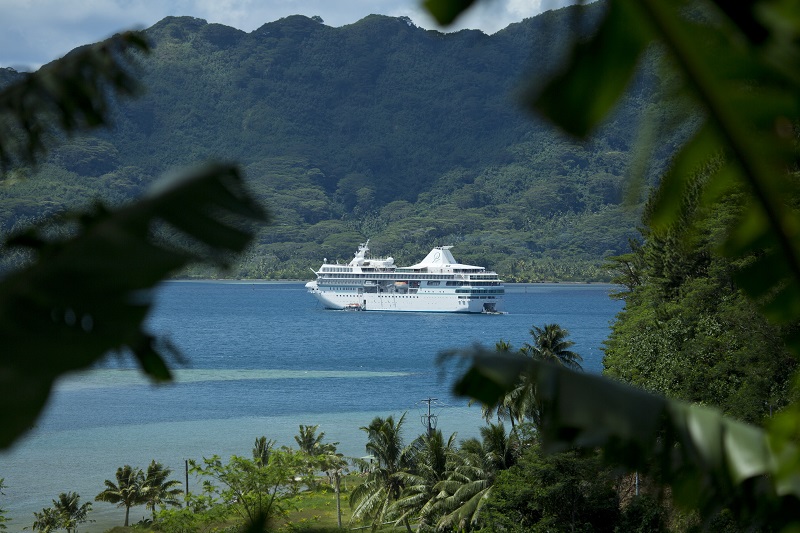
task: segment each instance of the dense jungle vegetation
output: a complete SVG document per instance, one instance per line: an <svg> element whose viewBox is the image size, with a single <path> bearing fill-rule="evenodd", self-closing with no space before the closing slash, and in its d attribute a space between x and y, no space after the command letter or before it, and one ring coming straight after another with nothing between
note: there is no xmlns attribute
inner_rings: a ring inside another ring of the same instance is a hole
<svg viewBox="0 0 800 533"><path fill-rule="evenodd" d="M353 516L369 525L459 530L730 531L797 530L800 408L791 384L800 346L800 245L797 235L797 74L776 58L795 57L800 26L752 19L729 2L713 2L718 11L687 11L666 0L637 3L611 0L599 34L573 57L570 72L534 103L542 111L562 97L578 110L560 104L552 117L566 130L584 136L609 109L614 96L591 103L585 84L572 88L596 67L624 74L610 84L620 84L655 40L679 61L688 86L682 90L700 99L706 114L667 172L652 167L647 173L663 179L644 209L640 242L610 262L627 303L606 346L605 373L616 380L582 374L563 332L553 325L532 329L533 343L516 351L500 339L495 347L457 350L474 358L455 388L483 403L487 421L497 418L512 425L487 424L480 436L452 447L452 440L433 432L405 446L399 430L404 418L377 418L364 430L375 461L348 497ZM65 243L48 241L48 228L37 228L11 244L41 252L35 266L2 280L3 338L9 348L0 377L9 393L3 404L5 446L31 425L56 375L88 365L109 350L128 345L149 375L166 380L170 375L148 337L131 326L114 331L109 326L127 324L147 314L132 297L186 262L145 247L137 248L164 260L138 269L139 277L118 275L129 264L132 239L104 239L121 228L140 231L156 218L190 230L211 248L222 241L214 219L196 216L189 224L178 212L200 199L216 198L209 210L218 214L224 207L255 221L268 215L230 200L248 196L220 186L239 174L225 167L213 169L219 179L200 180L201 195L191 187L133 211L86 213L74 219L90 235ZM354 222L378 224L385 209L400 202L396 223L413 219L422 203L446 212L452 198L463 191L497 193L503 181L459 180L451 167L436 176L454 176L450 188L409 178L407 182L327 181L334 168L304 160L308 188L330 193L335 206L353 205L338 218L355 237L369 234ZM265 437L256 442L252 458L210 459L194 466L195 472L221 482L207 484L206 500L196 502L201 513L218 508L245 518L254 530L261 530L274 507L264 494L297 481L293 468L306 468L292 450L270 450ZM62 168L61 181L39 191L43 197L79 183L65 162L108 160L113 164L94 176L107 177L132 156L112 144L119 130L107 137L86 138L56 151L40 168L43 175ZM552 143L598 157L619 151L630 164L633 156L608 142L648 73L647 65L600 139L578 148L560 138ZM125 506L148 505L144 497L121 501L120 484L155 488L160 477L126 465L95 499ZM320 21L292 18L265 27L262 37L275 46L291 27L295 38ZM86 518L77 494L64 492L52 504ZM287 228L314 227L325 221L300 217L292 227L281 202L274 208ZM78 332L75 310L68 308L61 321L58 304L89 301ZM200 513L167 510L162 518L173 518L176 532ZM269 124L289 139L296 125L277 112ZM757 48L779 29L792 35L771 49ZM203 22L171 19L155 27L203 28ZM46 513L63 520L58 527L71 531L80 522L69 513ZM134 104L117 107L119 123L133 124ZM418 31L403 20L372 17L359 24L391 21L404 31ZM108 200L123 203L124 178L109 190ZM193 143L207 131L184 142L204 158L217 152ZM87 292L100 280L119 300ZM657 123L669 123L666 103L653 111ZM499 173L517 161L486 158ZM696 56L705 61L701 79L688 67ZM198 127L204 121L185 107L181 116ZM524 138L546 145L533 125ZM570 212L578 219L588 210L554 211L551 220ZM596 103L601 111L582 121L582 112ZM14 184L26 170L18 167L5 178ZM166 141L151 122L154 147ZM258 163L238 153L252 174ZM296 201L297 189L274 189ZM155 55L171 50L156 38ZM62 209L53 196L44 211ZM178 158L162 162L163 169L186 161ZM452 152L460 146L441 142L440 149ZM636 52L622 57L614 52L632 47ZM672 143L661 138L659 148L668 152ZM183 72L201 84L200 72ZM343 458L324 453L334 466ZM179 44L186 33L169 33ZM485 39L472 31L456 35ZM620 380L658 394L630 388ZM292 69L277 62L278 73ZM424 32L445 41L451 37ZM681 139L680 124L672 137ZM290 50L302 57L302 46Z"/></svg>
<svg viewBox="0 0 800 533"><path fill-rule="evenodd" d="M729 195L712 210L700 205L697 191L708 175L695 177L692 194L687 195L683 216L667 231L653 232L647 223L652 204L646 206L642 245L636 245L629 253L613 258L618 276L614 279L626 287L618 295L627 304L614 323L605 348L604 366L606 374L646 390L684 401L715 406L728 415L757 425L793 400L793 375L798 363L781 338L797 329L796 323L780 326L770 323L735 282L736 274L759 254L733 260L716 252L725 233L724 222L740 216L747 195L743 190Z"/></svg>
<svg viewBox="0 0 800 533"><path fill-rule="evenodd" d="M135 101L121 101L113 107L113 129L72 140L56 149L37 168L21 167L6 175L0 188L0 230L5 233L97 197L118 205L138 196L158 177L189 163L215 158L240 162L253 193L268 206L276 218L228 275L261 278L304 278L325 258L346 260L367 237L375 254L392 255L400 265L420 260L432 245L453 244L459 261L493 267L509 281L609 280L603 258L625 252L638 223L641 204L635 199L626 203L624 179L634 157L632 149L640 131L640 117L648 115L648 127L665 122L669 110L654 105L651 90L660 75L649 59L614 116L590 144L575 143L523 112L519 96L529 88L529 82L550 73L563 55L571 9L561 9L517 23L491 36L468 30L447 34L415 27L409 20L375 15L339 29L300 15L269 23L250 33L188 17L167 18L145 31L153 50L142 58L139 78L148 91ZM0 74L0 85L18 79L22 75L6 68ZM583 25L590 26L600 9L590 5ZM213 276L211 268L194 268L186 275ZM659 150L666 154L672 149L669 142ZM657 167L646 174L657 177Z"/></svg>

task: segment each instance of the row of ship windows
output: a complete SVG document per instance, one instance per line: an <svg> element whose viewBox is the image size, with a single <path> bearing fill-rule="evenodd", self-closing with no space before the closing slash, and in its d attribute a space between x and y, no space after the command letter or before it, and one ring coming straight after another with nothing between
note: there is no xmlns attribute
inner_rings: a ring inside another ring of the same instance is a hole
<svg viewBox="0 0 800 533"><path fill-rule="evenodd" d="M369 279L391 279L395 280L422 279L455 279L455 275L431 275L433 274L417 275L412 274L404 275L402 278L396 274L373 274L371 273L367 275L363 274L346 274L335 276L330 276L322 275L321 278L350 279L358 279L362 280Z"/></svg>
<svg viewBox="0 0 800 533"><path fill-rule="evenodd" d="M475 300L484 299L496 299L496 297L494 296L483 295L486 294L503 294L503 291L485 291L481 293L481 295L476 294L469 296L465 296L461 295L457 297L460 299L471 299ZM383 297L398 298L419 298L419 296L407 295L390 294L388 295L378 294L378 297L383 298ZM352 289L341 287L340 290L345 291L356 292Z"/></svg>
<svg viewBox="0 0 800 533"><path fill-rule="evenodd" d="M466 289L456 289L455 294L504 294L504 289L496 289L468 288ZM331 290L354 292L361 288L341 286L333 286L325 285L325 287ZM452 294L452 292L444 291L443 294Z"/></svg>
<svg viewBox="0 0 800 533"><path fill-rule="evenodd" d="M379 294L377 295L379 298L383 298L384 296L388 297L397 298L419 298L419 296L405 295L396 295L398 294L388 295ZM336 296L340 296L342 295L338 295Z"/></svg>
<svg viewBox="0 0 800 533"><path fill-rule="evenodd" d="M485 269L463 269L453 268L451 272L463 274L480 275L485 271ZM420 269L412 269L400 267L394 271L398 274L417 273L421 273L425 277L430 277L424 270ZM496 275L488 274L486 276L492 276L496 277ZM369 269L362 269L365 270L371 270Z"/></svg>
<svg viewBox="0 0 800 533"><path fill-rule="evenodd" d="M455 292L458 294L504 294L504 289L494 290L482 290L476 289L472 290L466 289L457 289Z"/></svg>
<svg viewBox="0 0 800 533"><path fill-rule="evenodd" d="M445 286L462 286L466 285L481 286L498 286L502 284L498 282L486 281L447 281ZM426 286L438 286L442 283L439 281L428 281Z"/></svg>
<svg viewBox="0 0 800 533"><path fill-rule="evenodd" d="M454 287L471 286L475 287L494 286L500 286L503 284L496 282L477 282L447 281L446 284L447 287ZM338 279L334 280L328 279L323 279L321 284L326 285L332 282L342 285L351 285L360 286L364 285L363 280L344 280ZM425 286L430 287L436 287L441 286L441 281L428 281Z"/></svg>
<svg viewBox="0 0 800 533"><path fill-rule="evenodd" d="M451 280L455 279L455 275L444 275L422 274L416 275L412 274L404 275L401 277L396 274L342 274L344 275L333 276L321 275L321 279L357 279L361 280L370 279L392 279L400 281L404 281L412 279L417 280L431 279L432 280ZM497 275L483 275L485 276L472 275L469 279L476 280L498 280Z"/></svg>
<svg viewBox="0 0 800 533"><path fill-rule="evenodd" d="M354 272L352 267L343 267L322 267L321 272L341 273L346 272ZM467 274L474 273L477 271L470 269L453 269L453 273L463 273ZM398 269L397 272L405 274L410 272L414 272L414 270L410 270ZM420 273L419 276L424 278L427 277L436 277L425 273ZM377 269L375 269L362 267L362 270L369 271L373 271Z"/></svg>
<svg viewBox="0 0 800 533"><path fill-rule="evenodd" d="M324 267L319 271L323 272L334 273L346 273L353 272L353 267ZM424 278L431 278L435 276L425 273L412 274L408 271L398 270L396 272L413 277ZM453 269L453 273L462 273L469 274L473 272L473 276L481 274L474 274L475 271L464 269ZM374 271L377 269L363 268L361 269L365 271ZM497 276L487 275L487 277L495 277Z"/></svg>

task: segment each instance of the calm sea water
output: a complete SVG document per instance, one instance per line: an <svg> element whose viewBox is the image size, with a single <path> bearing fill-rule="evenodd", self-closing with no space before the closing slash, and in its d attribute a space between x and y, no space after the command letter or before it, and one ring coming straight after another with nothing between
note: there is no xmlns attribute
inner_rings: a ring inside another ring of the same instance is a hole
<svg viewBox="0 0 800 533"><path fill-rule="evenodd" d="M422 432L423 399L434 398L439 428L462 438L479 435L480 410L449 394L454 374L435 365L438 351L480 343L491 345L503 338L517 348L530 339L530 326L557 323L568 329L588 372L601 370L601 346L622 303L609 299L610 285L545 284L508 286L506 300L507 315L474 315L370 312L358 313L324 310L300 283L170 282L159 291L149 330L168 336L181 350L186 360L172 365L178 369L176 383L153 387L124 361L110 361L101 369L70 377L60 383L37 427L11 451L0 455L0 474L7 486L0 507L9 510L11 532L32 525L34 512L48 505L61 492L75 490L89 502L124 463L144 468L153 458L176 470L174 478L182 480L184 459L214 455L249 455L254 440L262 434L282 445L293 445L299 424L318 424L329 442L339 442L339 452L356 457L364 455L365 434L359 430L377 416L406 414L406 436L409 441ZM93 503L92 522L81 527L81 531L101 531L123 522L124 511L105 503ZM133 522L146 514L143 506L130 511Z"/></svg>

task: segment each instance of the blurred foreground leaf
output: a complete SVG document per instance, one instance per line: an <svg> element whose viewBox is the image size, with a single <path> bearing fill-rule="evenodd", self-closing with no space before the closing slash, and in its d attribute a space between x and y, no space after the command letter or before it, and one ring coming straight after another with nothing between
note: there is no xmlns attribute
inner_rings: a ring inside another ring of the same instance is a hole
<svg viewBox="0 0 800 533"><path fill-rule="evenodd" d="M71 133L106 124L112 93L116 96L133 96L142 89L133 72L135 54L148 52L149 48L142 34L137 32L125 32L91 46L77 50L31 74L26 74L22 80L0 91L0 166L4 169L15 163L32 163L45 152L49 142L62 132Z"/></svg>
<svg viewBox="0 0 800 533"><path fill-rule="evenodd" d="M650 24L640 16L636 2L612 2L608 6L608 11L598 31L590 41L577 43L563 71L552 79L535 99L535 107L546 117L574 136L585 137L602 122L622 96L635 71L640 57L653 37Z"/></svg>
<svg viewBox="0 0 800 533"><path fill-rule="evenodd" d="M662 92L677 100L694 102L693 108L674 120L697 121L693 137L676 151L651 205L651 217L647 222L653 234L667 231L681 219L683 202L691 192L693 178L702 167L709 171L699 195L701 206L712 210L721 198L744 187L749 197L738 218L729 219L720 252L743 263L735 281L760 308L764 315L776 324L793 324L786 339L794 353L800 355L800 234L797 127L800 116L800 10L791 0L754 0L746 2L727 0L608 0L603 18L595 35L585 41L573 35L572 52L562 70L539 89L528 103L568 133L585 139L609 116L631 80L640 57L652 49L677 76L676 86ZM537 396L543 406L542 437L551 450L577 446L601 447L610 461L647 472L673 487L675 501L700 510L704 519L725 506L747 529L800 530L800 461L796 444L800 431L800 408L796 403L775 418L768 432L721 416L719 412L650 395L615 382L533 362L514 378L522 362L500 358L488 350L463 351L474 362L455 390L492 406L524 374L536 383Z"/></svg>
<svg viewBox="0 0 800 533"><path fill-rule="evenodd" d="M423 5L439 24L444 25L450 24L456 20L461 14L474 4L476 0L424 0Z"/></svg>
<svg viewBox="0 0 800 533"><path fill-rule="evenodd" d="M737 279L741 287L761 308L770 320L782 324L800 320L800 217L792 200L800 196L797 184L789 175L797 166L797 124L800 117L800 18L796 3L783 0L756 0L744 3L727 0L690 1L686 0L609 0L597 31L588 40L573 34L571 52L561 71L530 93L528 104L566 132L585 139L610 115L624 94L645 52L662 57L665 67L677 74L678 83L661 94L695 103L690 107L670 106L684 114L683 120L700 119L695 134L674 154L670 168L661 178L660 191L654 198L649 226L655 232L663 231L679 219L681 198L688 193L689 178L712 161L723 161L704 183L703 203L710 207L723 195L745 184L752 199L740 217L732 221L721 251L734 259L769 251ZM444 22L443 14L461 15L470 5L457 0L440 0L424 3L430 12ZM800 354L800 338L790 337L790 347Z"/></svg>
<svg viewBox="0 0 800 533"><path fill-rule="evenodd" d="M32 426L45 403L55 380L67 372L87 368L111 351L132 353L142 369L155 380L171 379L163 357L176 350L141 329L151 306L150 291L166 278L193 261L225 262L226 254L243 251L251 239L253 221L266 221L267 215L246 192L238 169L227 165L213 165L161 184L159 188L137 203L112 211L99 204L89 211L65 217L61 221L71 232L71 237L52 237L53 226L35 227L9 239L5 246L29 248L35 257L30 266L9 275L0 281L0 377L0 419L4 420L0 434L0 448L5 448ZM165 223L180 231L194 243L187 249L153 238L153 225Z"/></svg>
<svg viewBox="0 0 800 533"><path fill-rule="evenodd" d="M536 394L543 407L541 434L543 445L550 451L560 451L576 447L601 447L608 462L646 473L673 487L675 500L684 507L699 509L706 517L724 507L729 508L741 523L757 526L768 524L773 527L800 526L800 475L797 468L798 452L796 445L757 428L723 416L716 410L666 399L598 376L571 371L557 366L508 355L477 347L459 353L473 362L465 376L454 385L456 392L492 405L514 387L521 374L529 375L536 385ZM523 370L514 376L510 369Z"/></svg>
<svg viewBox="0 0 800 533"><path fill-rule="evenodd" d="M635 67L637 58L650 43L659 43L670 66L676 70L683 82L683 94L697 103L692 112L703 118L694 136L675 155L653 204L649 227L656 232L664 230L679 219L681 198L687 195L689 179L697 169L720 157L723 161L704 183L703 200L709 207L727 192L745 183L753 200L731 226L721 251L734 258L770 250L738 278L741 288L760 305L766 316L778 324L800 320L800 218L791 200L798 197L798 189L788 172L796 167L795 124L800 116L800 71L798 67L800 26L797 17L784 17L786 6L779 2L752 2L745 6L720 0L712 3L663 0L611 0L599 30L589 42L577 43L564 73L550 81L531 104L567 132L584 138L612 111ZM623 31L622 27L638 28L637 32ZM772 272L767 278L752 274Z"/></svg>

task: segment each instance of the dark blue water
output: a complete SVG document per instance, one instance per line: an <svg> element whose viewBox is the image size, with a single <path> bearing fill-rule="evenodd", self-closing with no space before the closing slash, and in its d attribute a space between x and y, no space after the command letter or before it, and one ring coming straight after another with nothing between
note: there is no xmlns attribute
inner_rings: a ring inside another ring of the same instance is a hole
<svg viewBox="0 0 800 533"><path fill-rule="evenodd" d="M143 423L305 413L402 410L429 396L448 398L453 375L435 364L439 351L480 343L490 346L502 339L517 347L530 340L530 326L557 323L568 329L587 371L600 371L600 345L608 334L609 322L621 306L607 297L608 285L529 285L512 288L506 299L507 315L478 315L368 312L358 313L325 310L298 284L268 284L176 282L167 284L160 293L150 329L171 339L183 352L185 363L172 366L193 370L327 371L331 377L304 379L301 374L288 379L245 374L246 379L223 379L208 371L201 380L154 388L145 383L118 389L117 383L61 393L43 425L48 429L80 428ZM354 378L352 372L395 373ZM102 409L95 405L102 398ZM85 411L95 412L86 418Z"/></svg>
<svg viewBox="0 0 800 533"><path fill-rule="evenodd" d="M69 378L59 386L38 426L13 452L0 455L0 473L8 487L3 505L22 518L11 523L13 531L29 525L32 511L41 509L62 491L77 490L89 501L102 489L102 479L112 478L117 466L128 464L144 466L154 458L178 470L185 458L248 453L256 436L264 435L291 446L299 424L319 424L329 441L337 441L345 455L363 455L365 438L358 428L368 424L373 416L408 413L406 426L409 439L422 431L419 416L425 398L435 397L441 430L459 433L459 437L476 435L480 424L479 409L449 395L455 372L435 365L439 351L480 343L491 346L502 339L517 347L530 340L530 326L556 323L568 329L587 371L598 372L601 367L601 346L622 303L607 298L612 286L551 284L510 286L506 298L507 315L477 315L327 311L299 284L269 283L171 282L159 291L149 330L164 335L180 348L185 360L177 365L176 383L155 387L143 380L127 361L110 361L97 371ZM98 522L87 530L102 530L117 518L113 506L97 503L92 517Z"/></svg>

